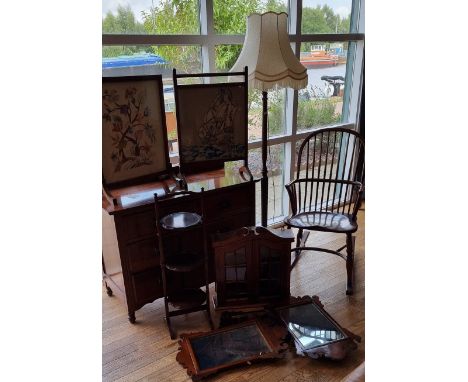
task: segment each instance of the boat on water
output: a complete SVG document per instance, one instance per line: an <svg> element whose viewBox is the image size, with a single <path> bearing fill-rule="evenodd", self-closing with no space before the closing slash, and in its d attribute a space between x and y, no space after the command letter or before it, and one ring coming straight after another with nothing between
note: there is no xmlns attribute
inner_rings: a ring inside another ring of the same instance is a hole
<svg viewBox="0 0 468 382"><path fill-rule="evenodd" d="M317 68L332 67L338 65L339 61L339 56L337 55L331 54L324 50L313 50L309 53L304 53L306 54L301 53L300 60L301 64L308 68Z"/></svg>
<svg viewBox="0 0 468 382"><path fill-rule="evenodd" d="M163 58L157 55L150 53L139 53L131 55L123 55L115 57L105 58L102 59L102 69L107 69L111 68L124 67L143 66L150 65L163 65L167 63Z"/></svg>
<svg viewBox="0 0 468 382"><path fill-rule="evenodd" d="M331 67L342 64L346 63L347 52L343 49L343 45L339 43L335 43L328 46L322 45L321 44L312 46L310 52L301 52L300 57L300 62L307 68L322 68Z"/></svg>

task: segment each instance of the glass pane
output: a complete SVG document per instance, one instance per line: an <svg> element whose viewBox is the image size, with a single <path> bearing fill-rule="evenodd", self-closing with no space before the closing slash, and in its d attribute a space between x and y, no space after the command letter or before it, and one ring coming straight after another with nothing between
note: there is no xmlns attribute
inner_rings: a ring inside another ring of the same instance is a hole
<svg viewBox="0 0 468 382"><path fill-rule="evenodd" d="M260 281L259 292L261 296L270 296L277 295L279 294L281 290L280 285L277 281L271 280L267 280L269 281Z"/></svg>
<svg viewBox="0 0 468 382"><path fill-rule="evenodd" d="M284 144L268 146L268 158L267 162L268 174L268 220L276 220L283 216L283 193L285 189L284 186Z"/></svg>
<svg viewBox="0 0 468 382"><path fill-rule="evenodd" d="M279 279L281 275L280 270L280 263L278 262L272 262L270 265L270 277L274 279Z"/></svg>
<svg viewBox="0 0 468 382"><path fill-rule="evenodd" d="M269 268L268 263L264 263L266 264L261 264L260 273L260 278L263 279L268 279L269 277Z"/></svg>
<svg viewBox="0 0 468 382"><path fill-rule="evenodd" d="M245 281L246 277L246 267L238 267L237 270L237 280L241 281Z"/></svg>
<svg viewBox="0 0 468 382"><path fill-rule="evenodd" d="M351 43L345 42L339 42L335 43L301 43L301 63L307 68L308 76L308 84L307 88L300 90L298 97L298 104L297 125L298 131L308 130L312 128L344 122L344 111L346 107L345 96L345 88L349 86L351 82L352 76L347 74L347 62L354 50L350 48Z"/></svg>
<svg viewBox="0 0 468 382"><path fill-rule="evenodd" d="M278 220L283 217L283 192L285 191L284 184L284 144L268 146L267 158L268 180L268 220L274 219ZM248 165L254 178L258 179L261 178L262 160L261 148L249 150L248 157ZM261 220L261 182L256 182L256 224L260 224ZM232 166L229 171L237 173L238 169L242 164L235 162L231 162L230 166Z"/></svg>
<svg viewBox="0 0 468 382"><path fill-rule="evenodd" d="M157 47L149 46L102 46L102 75L111 77L118 76L145 75L150 75L161 74L165 77L172 77L172 72L171 63L164 57L157 53Z"/></svg>
<svg viewBox="0 0 468 382"><path fill-rule="evenodd" d="M286 129L285 116L286 94L286 89L268 91L268 137L272 137L285 134ZM262 117L263 109L262 92L255 89L249 90L248 103L249 110L248 119L249 126L248 131L248 137L249 141L262 139Z"/></svg>
<svg viewBox="0 0 468 382"><path fill-rule="evenodd" d="M260 249L260 253L261 257L260 258L262 262L267 261L268 261L269 253L269 249L267 247L263 246L262 245Z"/></svg>
<svg viewBox="0 0 468 382"><path fill-rule="evenodd" d="M149 75L161 74L164 80L166 78L172 81L172 68L176 68L178 72L191 73L200 73L202 68L201 59L201 50L200 46L190 45L164 45L152 46L146 45L132 46L126 45L124 46L103 46L102 51L102 75L111 77L118 76Z"/></svg>
<svg viewBox="0 0 468 382"><path fill-rule="evenodd" d="M235 258L235 254L232 252L228 252L226 253L225 254L225 265L228 266L234 266L236 263Z"/></svg>
<svg viewBox="0 0 468 382"><path fill-rule="evenodd" d="M351 19L352 0L303 0L302 21L302 33L306 34L329 33L350 33Z"/></svg>
<svg viewBox="0 0 468 382"><path fill-rule="evenodd" d="M242 45L232 45L225 44L227 45L215 45L215 63L217 72L225 72L229 71L237 60L242 48Z"/></svg>
<svg viewBox="0 0 468 382"><path fill-rule="evenodd" d="M120 0L102 0L102 28L103 34L163 34L167 35L174 34L200 34L199 9L199 4L198 0L187 0L175 2L167 0L154 1L150 0L129 1L125 3Z"/></svg>
<svg viewBox="0 0 468 382"><path fill-rule="evenodd" d="M247 293L247 284L244 282L234 282L226 284L225 289L226 294L228 298L235 298L240 296L238 295L243 295Z"/></svg>
<svg viewBox="0 0 468 382"><path fill-rule="evenodd" d="M232 329L212 334L202 336L190 340L194 355L201 370L211 369L225 365L238 363L258 356L259 354L271 352L271 347L255 323L244 327Z"/></svg>
<svg viewBox="0 0 468 382"><path fill-rule="evenodd" d="M236 250L236 264L238 265L242 265L246 263L246 259L245 248L241 248L241 249Z"/></svg>
<svg viewBox="0 0 468 382"><path fill-rule="evenodd" d="M343 145L343 136L341 132L336 132L329 134L318 134L315 139L309 140L309 144L304 146L301 158L300 178L311 177L333 179L338 177L339 161L340 155L346 152ZM301 144L303 143L303 140L299 140L296 144L296 152L295 157L297 158ZM294 169L297 170L297 163L295 163Z"/></svg>
<svg viewBox="0 0 468 382"><path fill-rule="evenodd" d="M235 281L237 280L236 273L236 268L234 267L226 267L225 269L225 273L226 281Z"/></svg>
<svg viewBox="0 0 468 382"><path fill-rule="evenodd" d="M314 304L307 304L284 309L280 312L281 318L287 325L289 330L305 349L310 349L319 346L321 346L333 340L337 340L345 338L345 336L334 323L327 318Z"/></svg>
<svg viewBox="0 0 468 382"><path fill-rule="evenodd" d="M278 260L280 257L280 253L276 250L272 250L270 255L272 260Z"/></svg>
<svg viewBox="0 0 468 382"><path fill-rule="evenodd" d="M287 0L250 0L244 1L222 0L213 0L214 14L214 28L217 33L222 34L244 34L246 30L246 22L247 16L254 12L261 13L268 11L283 12L288 12L288 4Z"/></svg>

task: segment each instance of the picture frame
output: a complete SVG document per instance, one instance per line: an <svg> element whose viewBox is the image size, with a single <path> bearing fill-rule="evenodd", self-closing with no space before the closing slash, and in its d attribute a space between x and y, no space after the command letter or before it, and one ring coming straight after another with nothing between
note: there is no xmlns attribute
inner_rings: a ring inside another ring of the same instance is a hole
<svg viewBox="0 0 468 382"><path fill-rule="evenodd" d="M247 165L248 153L248 94L247 71L234 73L177 74L174 69L173 75L180 163L181 171L186 174L212 170L223 167L224 163L229 161L244 160L244 165ZM187 84L182 85L178 83L178 78L197 77L219 77L222 76L243 76L245 80L236 82L227 82Z"/></svg>
<svg viewBox="0 0 468 382"><path fill-rule="evenodd" d="M168 174L171 167L169 159L162 79L161 75L146 76L102 77L102 169L103 187L117 187L137 184L157 179L161 174Z"/></svg>
<svg viewBox="0 0 468 382"><path fill-rule="evenodd" d="M357 348L357 343L361 342L361 338L348 330L340 326L332 316L326 312L318 296L306 296L302 297L291 297L290 304L274 309L278 316L287 328L293 339L298 354L310 357L315 359L322 358L327 358L337 360L345 358L348 352Z"/></svg>
<svg viewBox="0 0 468 382"><path fill-rule="evenodd" d="M260 320L252 319L239 324L222 328L209 332L182 334L179 343L180 347L176 359L187 370L187 374L191 377L193 381L197 381L205 377L226 369L260 360L282 358L284 351L288 349L288 344L284 340L287 334L286 328L279 326L270 326Z"/></svg>

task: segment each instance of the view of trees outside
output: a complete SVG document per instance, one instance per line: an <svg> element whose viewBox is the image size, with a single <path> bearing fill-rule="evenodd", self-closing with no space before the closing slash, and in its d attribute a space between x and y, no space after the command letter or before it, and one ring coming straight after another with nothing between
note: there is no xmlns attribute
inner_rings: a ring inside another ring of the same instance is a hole
<svg viewBox="0 0 468 382"><path fill-rule="evenodd" d="M331 7L327 5L319 5L315 7L310 7L304 6L302 13L302 26L301 30L303 34L338 33L349 33L350 29L350 13L345 17L335 13ZM349 1L349 10L351 7L351 1Z"/></svg>

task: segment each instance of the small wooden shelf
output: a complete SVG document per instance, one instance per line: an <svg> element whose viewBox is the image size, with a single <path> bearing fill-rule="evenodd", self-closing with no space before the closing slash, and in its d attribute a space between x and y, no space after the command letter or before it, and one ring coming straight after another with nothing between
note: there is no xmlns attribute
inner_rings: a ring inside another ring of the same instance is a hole
<svg viewBox="0 0 468 382"><path fill-rule="evenodd" d="M159 250L162 272L163 289L165 304L166 320L171 338L175 339L175 333L171 326L171 317L204 310L207 314L210 327L213 328L210 311L209 300L209 270L207 246L206 226L204 220L204 192L203 187L200 193L184 190L179 191L161 198L155 195L155 207L156 225L159 242ZM201 278L204 273L205 291L201 290L199 286L192 282L187 282L187 279ZM167 276L169 276L169 280L179 280L179 288L168 287ZM180 272L178 275L166 276L167 271Z"/></svg>
<svg viewBox="0 0 468 382"><path fill-rule="evenodd" d="M207 300L205 292L198 288L194 288L192 289L185 289L178 293L169 295L168 298L168 302L174 309L183 310L190 309L201 305Z"/></svg>
<svg viewBox="0 0 468 382"><path fill-rule="evenodd" d="M198 254L182 254L178 256L171 259L167 259L165 266L168 270L175 272L190 272L195 270L200 267L204 264L204 259Z"/></svg>

